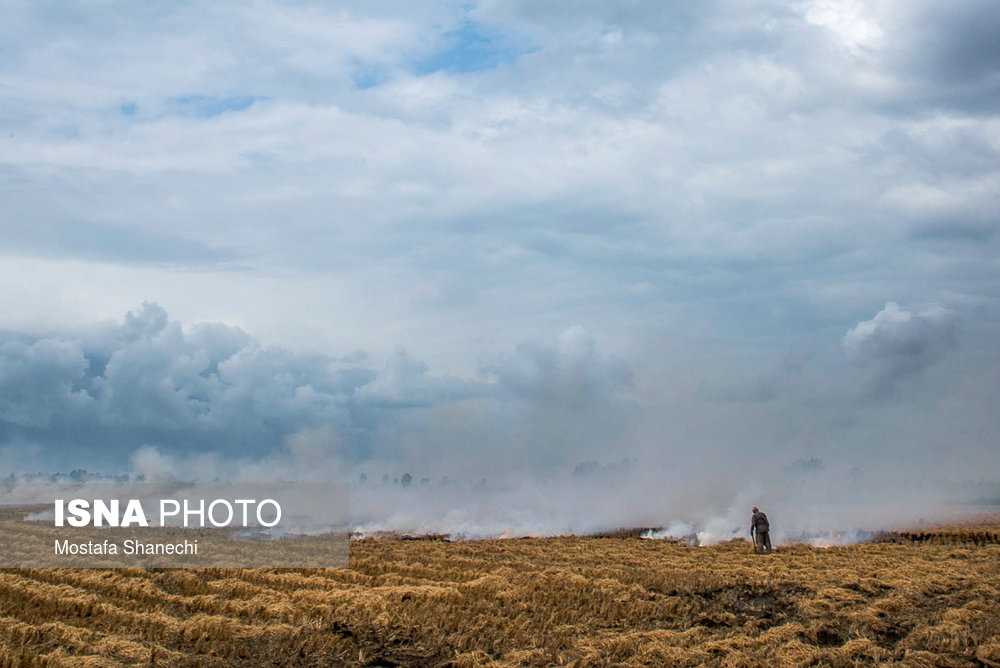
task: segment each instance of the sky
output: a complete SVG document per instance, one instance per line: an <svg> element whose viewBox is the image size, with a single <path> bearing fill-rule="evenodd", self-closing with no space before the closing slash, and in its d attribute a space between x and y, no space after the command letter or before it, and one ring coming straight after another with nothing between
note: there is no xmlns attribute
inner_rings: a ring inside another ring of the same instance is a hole
<svg viewBox="0 0 1000 668"><path fill-rule="evenodd" d="M667 474L699 482L764 470L770 475L944 481L993 479L1000 463L1000 241L1000 14L991 0L612 2L436 2L62 3L9 0L0 36L0 470L167 470L179 474L277 462L332 476L501 479L640 470L653 483Z"/></svg>

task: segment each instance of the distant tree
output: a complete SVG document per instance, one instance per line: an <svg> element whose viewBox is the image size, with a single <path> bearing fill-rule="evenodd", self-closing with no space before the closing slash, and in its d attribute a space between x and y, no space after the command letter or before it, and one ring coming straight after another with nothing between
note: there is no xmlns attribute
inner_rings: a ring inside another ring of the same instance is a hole
<svg viewBox="0 0 1000 668"><path fill-rule="evenodd" d="M368 477L366 473L362 472L359 477L359 482L361 485L365 485L368 481Z"/></svg>
<svg viewBox="0 0 1000 668"><path fill-rule="evenodd" d="M411 474L407 472L408 473L404 473L401 479L401 483L403 487L407 487L411 484L412 480Z"/></svg>
<svg viewBox="0 0 1000 668"><path fill-rule="evenodd" d="M825 470L825 466L822 460L814 457L809 459L798 459L785 466L785 472L789 475L801 477L815 476L820 474Z"/></svg>

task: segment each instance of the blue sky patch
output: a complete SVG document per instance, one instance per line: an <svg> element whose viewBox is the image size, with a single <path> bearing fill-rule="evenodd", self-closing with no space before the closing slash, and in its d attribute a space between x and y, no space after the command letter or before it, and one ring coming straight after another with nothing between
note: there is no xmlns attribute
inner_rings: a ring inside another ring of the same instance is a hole
<svg viewBox="0 0 1000 668"><path fill-rule="evenodd" d="M466 21L456 30L450 31L442 35L440 49L417 62L414 68L415 74L424 75L439 71L458 73L474 72L492 69L500 65L514 63L517 58L534 50L514 41L510 37L476 22Z"/></svg>
<svg viewBox="0 0 1000 668"><path fill-rule="evenodd" d="M169 101L181 115L190 115L200 118L209 118L229 112L246 110L255 102L266 98L259 96L236 96L226 97L194 95L172 98Z"/></svg>
<svg viewBox="0 0 1000 668"><path fill-rule="evenodd" d="M351 79L357 88L363 90L377 86L386 79L386 74L378 68L367 65L359 62L355 64L355 68L351 74Z"/></svg>

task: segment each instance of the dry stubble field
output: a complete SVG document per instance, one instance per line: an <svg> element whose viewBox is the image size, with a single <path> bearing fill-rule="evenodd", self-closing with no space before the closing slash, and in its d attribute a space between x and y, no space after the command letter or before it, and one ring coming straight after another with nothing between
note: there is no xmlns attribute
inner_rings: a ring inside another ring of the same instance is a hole
<svg viewBox="0 0 1000 668"><path fill-rule="evenodd" d="M757 556L743 540L704 549L627 535L603 538L570 537L462 542L368 539L351 544L351 569L309 570L7 570L0 573L0 666L232 665L459 666L494 665L861 665L895 662L917 666L1000 666L1000 526L993 524L898 536L895 541L825 549L793 544L776 554Z"/></svg>

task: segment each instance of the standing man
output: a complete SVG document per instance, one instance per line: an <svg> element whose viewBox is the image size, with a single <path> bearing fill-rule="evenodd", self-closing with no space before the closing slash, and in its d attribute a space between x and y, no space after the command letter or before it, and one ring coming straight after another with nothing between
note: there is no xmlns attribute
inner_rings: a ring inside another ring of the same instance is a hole
<svg viewBox="0 0 1000 668"><path fill-rule="evenodd" d="M765 513L764 513L754 506L750 529L751 537L754 541L756 553L773 551L769 536L769 522Z"/></svg>

